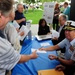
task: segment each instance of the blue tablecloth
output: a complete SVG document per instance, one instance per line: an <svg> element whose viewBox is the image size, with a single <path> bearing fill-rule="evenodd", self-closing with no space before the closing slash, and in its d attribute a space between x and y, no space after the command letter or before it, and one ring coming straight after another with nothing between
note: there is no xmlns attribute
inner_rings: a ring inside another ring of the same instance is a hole
<svg viewBox="0 0 75 75"><path fill-rule="evenodd" d="M46 53L39 53L38 52L39 56L38 58L33 60L29 60L29 61L21 64L17 64L12 71L12 75L37 75L38 70L42 70L51 69L55 68L57 64L58 66L59 62L60 61L54 60L50 60L48 57L49 53L50 54L58 55L56 53L56 51L49 51ZM47 42L52 46L53 45L51 40L46 40L38 42L35 37L33 40L28 40L24 42L22 49L21 54L31 54L31 48L33 48L37 49L41 47L41 45L39 44Z"/></svg>

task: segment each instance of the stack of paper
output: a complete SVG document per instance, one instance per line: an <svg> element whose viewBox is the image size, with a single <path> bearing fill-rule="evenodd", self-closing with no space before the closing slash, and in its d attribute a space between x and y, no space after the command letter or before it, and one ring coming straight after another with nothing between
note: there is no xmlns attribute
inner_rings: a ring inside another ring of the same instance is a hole
<svg viewBox="0 0 75 75"><path fill-rule="evenodd" d="M24 36L21 37L21 40L23 40L27 35L30 30L30 29L23 25L22 26L20 29L20 33L19 34L22 32L24 32Z"/></svg>
<svg viewBox="0 0 75 75"><path fill-rule="evenodd" d="M41 47L49 46L51 45L47 42L43 43L41 43Z"/></svg>
<svg viewBox="0 0 75 75"><path fill-rule="evenodd" d="M31 52L33 52L36 51L36 53L47 53L46 51L40 51L39 49L33 49L32 47ZM37 51L36 50L37 50Z"/></svg>
<svg viewBox="0 0 75 75"><path fill-rule="evenodd" d="M57 37L58 39L59 35L59 32L55 31L56 30L51 30L52 34L52 38Z"/></svg>
<svg viewBox="0 0 75 75"><path fill-rule="evenodd" d="M41 41L39 40L51 39L52 37L52 35L50 34L46 35L42 35L38 36L39 35L34 36L38 39L37 40Z"/></svg>
<svg viewBox="0 0 75 75"><path fill-rule="evenodd" d="M15 28L19 28L20 27L18 23L17 23L14 19L13 24Z"/></svg>

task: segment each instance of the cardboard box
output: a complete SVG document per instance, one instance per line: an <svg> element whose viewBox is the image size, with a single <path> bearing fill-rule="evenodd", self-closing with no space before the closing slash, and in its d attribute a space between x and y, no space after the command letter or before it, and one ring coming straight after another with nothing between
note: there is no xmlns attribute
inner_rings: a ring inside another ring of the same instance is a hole
<svg viewBox="0 0 75 75"><path fill-rule="evenodd" d="M65 74L61 71L56 71L55 69L51 69L49 70L42 70L38 71L38 75L63 75Z"/></svg>

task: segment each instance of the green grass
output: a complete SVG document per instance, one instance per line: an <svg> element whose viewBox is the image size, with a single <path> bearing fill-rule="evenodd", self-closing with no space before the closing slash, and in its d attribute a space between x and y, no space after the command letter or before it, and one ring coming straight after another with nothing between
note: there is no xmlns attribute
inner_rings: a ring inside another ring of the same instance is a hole
<svg viewBox="0 0 75 75"><path fill-rule="evenodd" d="M29 9L27 13L24 13L25 16L27 20L32 20L32 24L38 24L39 21L42 17L43 11L42 10L34 9L34 11L30 10Z"/></svg>

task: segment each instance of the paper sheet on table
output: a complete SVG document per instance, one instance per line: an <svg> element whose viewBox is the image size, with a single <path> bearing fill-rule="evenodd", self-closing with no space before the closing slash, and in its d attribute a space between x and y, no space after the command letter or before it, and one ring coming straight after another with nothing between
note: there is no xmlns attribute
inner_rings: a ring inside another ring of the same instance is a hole
<svg viewBox="0 0 75 75"><path fill-rule="evenodd" d="M40 40L38 41L42 40L51 39L52 37L52 35L50 34L46 35L42 35L38 36L39 35L34 36L38 39L36 40Z"/></svg>
<svg viewBox="0 0 75 75"><path fill-rule="evenodd" d="M32 47L31 52L33 52L36 51L36 53L47 53L46 51L40 51L39 49L33 49ZM36 50L37 50L37 51Z"/></svg>
<svg viewBox="0 0 75 75"><path fill-rule="evenodd" d="M46 42L47 43L41 43L41 46L50 46L50 44Z"/></svg>
<svg viewBox="0 0 75 75"><path fill-rule="evenodd" d="M26 36L30 30L30 29L23 25L22 26L20 29L20 33L19 34L23 31L24 32L24 36L22 36L20 40L23 40Z"/></svg>
<svg viewBox="0 0 75 75"><path fill-rule="evenodd" d="M58 39L59 35L59 32L55 31L56 30L51 30L52 34L52 38L57 37Z"/></svg>
<svg viewBox="0 0 75 75"><path fill-rule="evenodd" d="M20 27L18 23L17 23L14 19L13 24L15 28L19 28Z"/></svg>

